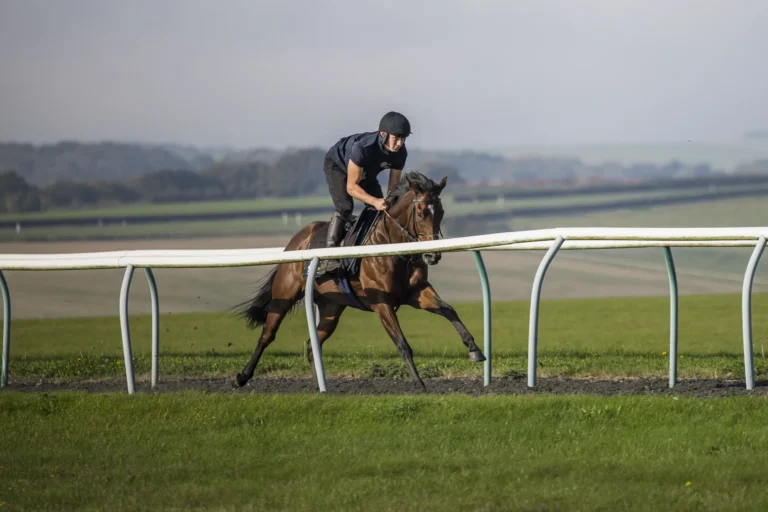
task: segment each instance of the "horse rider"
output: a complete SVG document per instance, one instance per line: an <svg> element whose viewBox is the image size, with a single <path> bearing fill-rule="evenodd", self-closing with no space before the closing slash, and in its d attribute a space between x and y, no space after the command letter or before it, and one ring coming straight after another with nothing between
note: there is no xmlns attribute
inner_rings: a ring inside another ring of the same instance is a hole
<svg viewBox="0 0 768 512"><path fill-rule="evenodd" d="M407 157L405 139L412 133L409 121L405 116L397 112L388 112L381 118L378 131L358 133L342 138L328 150L325 156L324 171L335 210L329 223L325 247L338 247L341 240L343 228L353 210L353 198L373 207L378 210L386 210L388 206L377 178L378 174L389 168L388 191L392 191L398 185ZM337 270L340 264L340 260L322 260L318 268L317 274L331 273Z"/></svg>

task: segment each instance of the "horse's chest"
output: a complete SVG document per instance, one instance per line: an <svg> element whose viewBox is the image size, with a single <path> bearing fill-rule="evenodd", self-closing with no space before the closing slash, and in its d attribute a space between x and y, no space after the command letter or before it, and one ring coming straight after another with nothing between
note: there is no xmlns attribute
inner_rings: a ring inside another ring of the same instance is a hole
<svg viewBox="0 0 768 512"><path fill-rule="evenodd" d="M407 294L411 289L420 285L427 281L427 272L426 265L419 261L401 260L386 269L380 268L375 271L372 267L370 272L361 272L360 281L360 290L373 289L384 291L391 295L397 296L403 294Z"/></svg>

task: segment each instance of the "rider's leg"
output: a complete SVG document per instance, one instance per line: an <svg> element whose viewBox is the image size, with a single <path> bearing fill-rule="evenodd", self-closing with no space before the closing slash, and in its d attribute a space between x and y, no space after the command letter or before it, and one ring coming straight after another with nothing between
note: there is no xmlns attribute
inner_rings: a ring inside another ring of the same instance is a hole
<svg viewBox="0 0 768 512"><path fill-rule="evenodd" d="M352 197L346 192L346 181L347 177L337 165L326 155L324 169L331 197L333 201L335 210L328 226L328 231L326 239L326 247L338 247L341 240L344 225L353 209L353 202ZM318 268L317 275L336 271L340 265L340 260L322 260Z"/></svg>
<svg viewBox="0 0 768 512"><path fill-rule="evenodd" d="M326 239L326 247L338 247L341 240L343 228L347 218L343 218L339 212L334 212L328 226L328 231ZM327 260L322 260L318 266L317 275L321 275L327 273L335 272L340 265L340 260L329 259Z"/></svg>

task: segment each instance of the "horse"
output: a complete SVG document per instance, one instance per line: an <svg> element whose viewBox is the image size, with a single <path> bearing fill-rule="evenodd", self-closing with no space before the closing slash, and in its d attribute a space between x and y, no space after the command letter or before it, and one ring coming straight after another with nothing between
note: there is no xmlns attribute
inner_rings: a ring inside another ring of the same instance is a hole
<svg viewBox="0 0 768 512"><path fill-rule="evenodd" d="M469 361L482 362L486 359L453 307L441 299L428 280L428 266L437 264L441 257L440 253L422 253L424 254L364 257L360 260L358 276L350 276L349 282L359 302L368 310L376 313L406 365L415 386L427 390L414 363L412 350L400 326L396 313L400 306L406 305L440 315L452 323L468 351ZM440 195L446 184L447 176L438 183L420 173L411 170L403 176L397 186L387 197L388 209L378 212L364 245L374 245L432 240L441 238L440 226L444 213ZM264 279L254 296L234 308L251 330L263 325L262 331L250 360L232 382L233 387L243 387L253 376L264 350L274 341L282 320L303 301L307 279L303 274L305 262L278 264ZM345 309L353 304L340 288L339 282L334 275L322 275L315 280L314 301L319 310L318 339L321 346L331 337ZM303 250L309 248L313 239L324 240L328 222L314 222L305 226L291 238L284 250ZM314 369L311 343L307 339L307 357L310 367Z"/></svg>

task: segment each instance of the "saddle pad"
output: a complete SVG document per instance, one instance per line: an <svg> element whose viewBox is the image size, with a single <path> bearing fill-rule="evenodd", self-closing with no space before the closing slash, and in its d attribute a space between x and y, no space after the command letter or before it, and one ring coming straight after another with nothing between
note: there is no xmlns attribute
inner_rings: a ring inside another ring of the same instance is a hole
<svg viewBox="0 0 768 512"><path fill-rule="evenodd" d="M365 311L373 311L361 302L352 289L350 281L359 277L360 265L360 258L343 258L341 262L336 280L340 288L352 307ZM347 231L340 246L348 247L362 245L370 233L372 225L378 216L378 211L367 206L357 218L352 218L352 226L345 225ZM326 225L315 233L310 241L309 249L325 247L328 227ZM308 273L309 262L305 262L303 275L306 279Z"/></svg>

